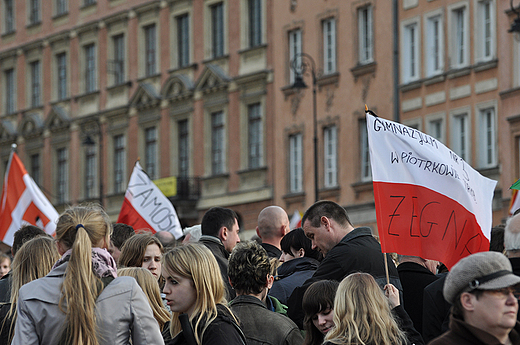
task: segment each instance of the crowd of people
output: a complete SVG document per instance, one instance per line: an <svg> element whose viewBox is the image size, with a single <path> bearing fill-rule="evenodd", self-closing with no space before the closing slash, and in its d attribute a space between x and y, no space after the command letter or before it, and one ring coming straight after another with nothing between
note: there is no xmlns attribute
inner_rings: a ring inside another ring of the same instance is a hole
<svg viewBox="0 0 520 345"><path fill-rule="evenodd" d="M73 206L59 216L54 239L36 226L25 225L15 233L10 255L0 257L0 344L61 344L102 345L107 344L228 345L355 345L362 344L373 345L520 344L517 290L520 280L520 214L509 218L504 226L492 230L491 251L472 254L460 260L449 272L440 262L413 256L393 256L381 253L381 247L370 228L353 226L345 209L332 201L319 201L310 207L302 217L302 227L291 230L287 213L279 206L269 206L259 212L255 240L240 242L238 217L233 210L214 206L204 214L200 226L188 229L184 239L175 239L171 233L137 229L125 224L111 224L109 217L101 207L91 204Z"/></svg>

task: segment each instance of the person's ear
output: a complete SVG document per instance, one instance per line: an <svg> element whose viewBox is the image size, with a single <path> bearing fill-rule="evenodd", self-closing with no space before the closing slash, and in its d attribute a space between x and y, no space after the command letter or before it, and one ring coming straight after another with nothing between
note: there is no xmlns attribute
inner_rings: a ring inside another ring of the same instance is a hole
<svg viewBox="0 0 520 345"><path fill-rule="evenodd" d="M300 258L305 256L305 252L304 248L300 248L297 253Z"/></svg>
<svg viewBox="0 0 520 345"><path fill-rule="evenodd" d="M476 296L467 292L463 292L460 297L460 301L462 306L465 310L471 311L475 309L474 303L476 299Z"/></svg>
<svg viewBox="0 0 520 345"><path fill-rule="evenodd" d="M256 233L259 238L263 238L262 237L260 234L259 228L257 225L256 229Z"/></svg>
<svg viewBox="0 0 520 345"><path fill-rule="evenodd" d="M223 241L225 241L227 239L228 235L228 231L227 227L224 226L220 228L219 233L219 238Z"/></svg>
<svg viewBox="0 0 520 345"><path fill-rule="evenodd" d="M270 274L267 275L267 280L266 285L267 289L271 289L274 282L274 276L273 276Z"/></svg>
<svg viewBox="0 0 520 345"><path fill-rule="evenodd" d="M59 242L56 242L58 252L60 255L61 257L67 250L62 243L58 241Z"/></svg>
<svg viewBox="0 0 520 345"><path fill-rule="evenodd" d="M320 222L327 230L331 230L330 229L331 224L330 219L325 216L323 216L320 218Z"/></svg>
<svg viewBox="0 0 520 345"><path fill-rule="evenodd" d="M228 275L228 280L231 287L233 288L234 287L232 282L230 278L229 277Z"/></svg>

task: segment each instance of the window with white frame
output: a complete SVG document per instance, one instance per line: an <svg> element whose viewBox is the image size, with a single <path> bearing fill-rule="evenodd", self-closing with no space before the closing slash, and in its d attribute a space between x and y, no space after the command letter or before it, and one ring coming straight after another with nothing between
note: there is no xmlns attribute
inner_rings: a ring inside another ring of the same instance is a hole
<svg viewBox="0 0 520 345"><path fill-rule="evenodd" d="M494 1L490 0L482 0L477 3L477 22L476 26L477 36L476 43L477 59L480 61L489 61L494 57L495 43L495 24Z"/></svg>
<svg viewBox="0 0 520 345"><path fill-rule="evenodd" d="M31 176L37 185L41 185L41 165L40 156L37 152L36 154L32 154L30 157L30 166Z"/></svg>
<svg viewBox="0 0 520 345"><path fill-rule="evenodd" d="M412 22L404 26L403 35L403 50L402 54L403 62L403 68L402 72L403 76L403 82L406 83L419 79L420 74L419 67L419 41L418 22Z"/></svg>
<svg viewBox="0 0 520 345"><path fill-rule="evenodd" d="M216 58L220 57L224 55L224 3L220 2L211 6L211 36L212 58Z"/></svg>
<svg viewBox="0 0 520 345"><path fill-rule="evenodd" d="M441 118L436 118L438 119L433 119L428 122L428 134L436 139L440 141L443 141L443 119Z"/></svg>
<svg viewBox="0 0 520 345"><path fill-rule="evenodd" d="M15 83L15 72L13 68L4 71L5 87L5 112L10 115L16 111L16 101L15 96L16 98Z"/></svg>
<svg viewBox="0 0 520 345"><path fill-rule="evenodd" d="M114 85L120 85L124 83L125 79L125 53L124 34L119 34L112 37L113 50L114 58L113 63L113 67Z"/></svg>
<svg viewBox="0 0 520 345"><path fill-rule="evenodd" d="M449 36L451 41L451 67L457 68L466 66L469 62L469 38L468 11L466 6L461 6L451 10L451 31Z"/></svg>
<svg viewBox="0 0 520 345"><path fill-rule="evenodd" d="M56 0L55 2L56 10L55 12L57 16L59 16L67 13L68 11L68 1L66 0Z"/></svg>
<svg viewBox="0 0 520 345"><path fill-rule="evenodd" d="M156 33L156 24L152 24L144 27L145 49L145 76L151 76L156 74L157 69L156 64L157 56L156 46L157 48Z"/></svg>
<svg viewBox="0 0 520 345"><path fill-rule="evenodd" d="M32 24L36 24L41 22L41 15L40 0L29 0L29 23Z"/></svg>
<svg viewBox="0 0 520 345"><path fill-rule="evenodd" d="M62 204L67 201L68 179L68 153L66 148L59 148L56 152L57 163L56 186L56 195L58 204Z"/></svg>
<svg viewBox="0 0 520 345"><path fill-rule="evenodd" d="M362 8L358 9L358 41L359 45L358 49L359 57L359 63L364 64L369 63L373 61L373 14L373 10L372 6L367 6Z"/></svg>
<svg viewBox="0 0 520 345"><path fill-rule="evenodd" d="M469 118L467 113L461 113L453 116L453 123L451 135L452 149L458 156L467 161L469 160L470 140L470 129Z"/></svg>
<svg viewBox="0 0 520 345"><path fill-rule="evenodd" d="M263 131L261 109L261 103L255 103L248 105L248 165L250 169L258 168L262 165L263 153Z"/></svg>
<svg viewBox="0 0 520 345"><path fill-rule="evenodd" d="M366 120L361 120L359 124L360 128L359 132L361 137L359 137L360 141L359 145L360 151L361 173L361 181L365 182L370 181L372 177L371 173L370 152L369 154L368 136L367 129Z"/></svg>
<svg viewBox="0 0 520 345"><path fill-rule="evenodd" d="M180 178L189 178L189 131L188 122L187 118L182 120L178 121L177 125L178 129L178 174Z"/></svg>
<svg viewBox="0 0 520 345"><path fill-rule="evenodd" d="M324 186L328 188L337 186L337 128L334 124L333 126L324 127Z"/></svg>
<svg viewBox="0 0 520 345"><path fill-rule="evenodd" d="M67 53L63 52L56 55L56 60L57 82L57 96L58 100L64 100L67 96L67 65L66 54Z"/></svg>
<svg viewBox="0 0 520 345"><path fill-rule="evenodd" d="M33 108L41 105L41 64L39 60L37 60L30 63L31 83L31 105Z"/></svg>
<svg viewBox="0 0 520 345"><path fill-rule="evenodd" d="M212 175L217 175L225 173L224 166L225 162L224 157L224 115L223 111L218 111L211 114L211 171Z"/></svg>
<svg viewBox="0 0 520 345"><path fill-rule="evenodd" d="M89 44L84 47L85 63L85 92L87 93L96 91L97 87L96 86L96 65L95 48L95 44Z"/></svg>
<svg viewBox="0 0 520 345"><path fill-rule="evenodd" d="M157 150L158 141L157 134L157 127L150 127L145 129L145 150L146 156L145 163L146 171L152 180L158 178L158 166L157 161L158 163Z"/></svg>
<svg viewBox="0 0 520 345"><path fill-rule="evenodd" d="M176 16L177 28L177 51L178 67L184 67L189 65L190 61L190 54L189 50L190 44L189 18L189 14L186 13L177 17Z"/></svg>
<svg viewBox="0 0 520 345"><path fill-rule="evenodd" d="M262 0L248 0L249 20L249 46L254 47L258 46L262 44Z"/></svg>
<svg viewBox="0 0 520 345"><path fill-rule="evenodd" d="M490 107L488 108L480 110L479 129L480 133L479 148L479 165L481 168L492 167L496 166L497 162L496 154L497 150L496 145L496 130L495 107Z"/></svg>
<svg viewBox="0 0 520 345"><path fill-rule="evenodd" d="M124 191L125 176L124 175L126 163L126 146L125 137L122 133L113 137L114 163L114 193L120 193Z"/></svg>
<svg viewBox="0 0 520 345"><path fill-rule="evenodd" d="M302 32L300 29L296 29L289 32L289 60L292 65L294 59L296 58L299 60L295 64L300 66L300 60L302 56L298 55L302 53ZM289 79L290 84L294 83L295 77L295 73L292 67L293 66L289 66L290 74L290 81Z"/></svg>
<svg viewBox="0 0 520 345"><path fill-rule="evenodd" d="M11 33L15 31L15 25L14 4L14 0L4 0L3 3L4 21L4 25L3 29L5 33Z"/></svg>
<svg viewBox="0 0 520 345"><path fill-rule="evenodd" d="M95 145L90 145L85 148L85 177L84 181L85 185L84 187L85 193L85 199L89 199L94 197L96 188L95 189L96 177L96 150Z"/></svg>
<svg viewBox="0 0 520 345"><path fill-rule="evenodd" d="M322 21L323 39L323 68L324 74L330 74L336 72L336 22L335 18L330 18Z"/></svg>
<svg viewBox="0 0 520 345"><path fill-rule="evenodd" d="M289 136L289 189L290 193L298 193L302 191L303 187L303 170L302 137L302 133L298 133Z"/></svg>
<svg viewBox="0 0 520 345"><path fill-rule="evenodd" d="M426 23L426 32L424 41L426 53L425 60L426 58L426 71L427 77L429 77L442 73L443 67L443 27L442 16L439 14L427 18Z"/></svg>

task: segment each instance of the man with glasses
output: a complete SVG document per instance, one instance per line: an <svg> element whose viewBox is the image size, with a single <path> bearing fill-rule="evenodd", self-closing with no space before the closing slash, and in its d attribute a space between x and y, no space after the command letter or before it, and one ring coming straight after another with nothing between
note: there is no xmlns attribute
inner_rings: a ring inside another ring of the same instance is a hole
<svg viewBox="0 0 520 345"><path fill-rule="evenodd" d="M520 283L520 277L513 274L511 264L503 254L496 252L481 252L469 256L462 259L455 265L447 276L443 291L445 299L453 305L450 320L450 330L432 341L430 345L471 344L500 344L513 345L520 344L520 325L517 321L518 301L514 294L515 286Z"/></svg>

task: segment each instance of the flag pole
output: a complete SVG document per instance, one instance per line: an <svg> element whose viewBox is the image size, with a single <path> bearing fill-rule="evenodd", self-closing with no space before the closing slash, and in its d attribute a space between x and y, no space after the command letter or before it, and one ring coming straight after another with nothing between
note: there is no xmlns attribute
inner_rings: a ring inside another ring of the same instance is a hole
<svg viewBox="0 0 520 345"><path fill-rule="evenodd" d="M384 259L385 268L386 280L387 284L389 284L390 283L389 278L388 264L387 255L386 253L383 253Z"/></svg>

